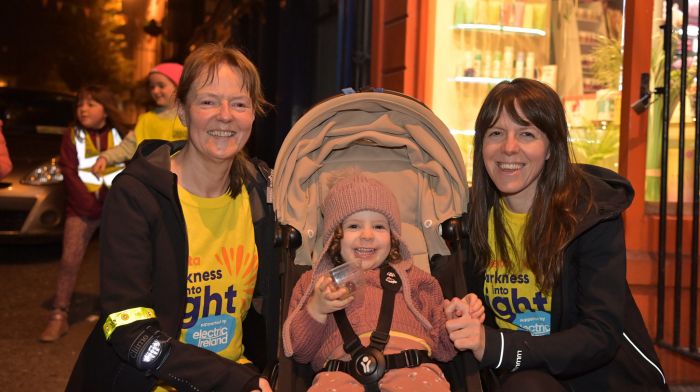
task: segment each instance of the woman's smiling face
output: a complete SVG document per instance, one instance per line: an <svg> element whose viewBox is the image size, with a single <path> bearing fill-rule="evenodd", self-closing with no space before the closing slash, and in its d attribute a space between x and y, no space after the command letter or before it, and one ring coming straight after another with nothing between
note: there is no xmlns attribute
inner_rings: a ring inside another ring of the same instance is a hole
<svg viewBox="0 0 700 392"><path fill-rule="evenodd" d="M516 123L505 110L501 110L499 117L495 124L487 130L484 135L482 151L484 164L488 174L511 211L523 213L529 211L535 196L537 184L549 155L549 141L545 133L532 124L523 125Z"/></svg>
<svg viewBox="0 0 700 392"><path fill-rule="evenodd" d="M255 115L252 106L252 101L248 91L244 89L240 69L222 63L217 69L211 80L207 84L206 73L200 74L195 80L192 88L188 94L185 105L179 108L179 114L182 121L188 128L190 143L197 151L210 159L217 160L231 160L246 144L250 136Z"/></svg>

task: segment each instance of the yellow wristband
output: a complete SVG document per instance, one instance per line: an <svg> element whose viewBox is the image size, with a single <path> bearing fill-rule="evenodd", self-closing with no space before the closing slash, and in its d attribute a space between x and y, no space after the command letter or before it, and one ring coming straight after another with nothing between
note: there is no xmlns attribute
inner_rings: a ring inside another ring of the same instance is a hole
<svg viewBox="0 0 700 392"><path fill-rule="evenodd" d="M115 329L121 326L129 324L137 321L151 319L156 317L153 308L137 307L113 313L108 316L103 326L103 331L107 340L109 340Z"/></svg>

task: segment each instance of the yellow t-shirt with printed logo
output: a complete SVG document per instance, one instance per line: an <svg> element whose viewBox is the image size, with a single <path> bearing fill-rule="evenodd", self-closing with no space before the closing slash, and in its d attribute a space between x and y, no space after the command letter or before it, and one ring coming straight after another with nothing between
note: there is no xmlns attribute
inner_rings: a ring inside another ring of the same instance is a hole
<svg viewBox="0 0 700 392"><path fill-rule="evenodd" d="M224 357L240 363L249 363L243 356L242 335L242 323L250 307L258 271L258 257L248 193L245 187L234 200L227 194L213 198L199 197L178 186L180 200L186 222L189 250L186 312L179 340L183 342L210 350Z"/></svg>
<svg viewBox="0 0 700 392"><path fill-rule="evenodd" d="M487 304L493 311L496 316L496 322L500 328L529 331L533 336L549 335L551 328L551 295L544 294L537 285L535 276L530 269L523 264L523 258L519 255L524 255L523 242L523 236L528 214L512 212L502 203L504 224L515 244L515 249L508 246L509 255L514 265L513 271L507 271L503 263L495 244L493 210L489 214L489 233L488 237L489 245L496 257L490 261L485 273L484 294Z"/></svg>

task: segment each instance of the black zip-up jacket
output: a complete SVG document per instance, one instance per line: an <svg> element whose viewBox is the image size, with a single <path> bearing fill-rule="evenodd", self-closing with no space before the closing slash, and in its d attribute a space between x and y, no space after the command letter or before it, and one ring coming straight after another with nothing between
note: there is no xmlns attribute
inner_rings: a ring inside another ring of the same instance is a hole
<svg viewBox="0 0 700 392"><path fill-rule="evenodd" d="M621 213L630 205L635 193L628 181L610 170L588 165L581 165L593 193L595 208L578 225L575 236L566 249L562 274L553 291L551 313L551 334L546 336L531 336L529 332L498 329L493 312L487 305L485 352L481 362L481 368L493 368L508 371L530 369L542 369L553 375L572 391L647 391L668 390L662 370L640 313L635 303L626 280L626 251ZM476 293L483 301L484 273L475 273L473 252L469 252L465 273L471 291Z"/></svg>
<svg viewBox="0 0 700 392"><path fill-rule="evenodd" d="M101 264L101 298L102 316L84 346L67 387L71 391L151 391L159 379L181 391L245 391L257 386L258 372L251 367L237 364L210 351L177 341L186 308L188 244L185 223L177 193L177 178L170 170L170 156L184 146L184 142L168 142L152 140L141 144L130 164L115 180L103 212L100 240ZM247 323L258 314L252 305L244 324L244 342L247 356L254 357L248 350L263 351L262 357L273 358L277 347L279 296L279 265L272 245L274 228L272 213L265 201L266 179L254 164L250 162L244 182L249 194L259 260L258 279L255 290L255 298L261 297L265 328L256 325L258 337L254 345L246 341ZM170 354L160 368L148 374L127 363L124 356L137 337L149 325L172 337ZM108 342L102 329L106 315L137 307L153 308L157 317L117 327Z"/></svg>

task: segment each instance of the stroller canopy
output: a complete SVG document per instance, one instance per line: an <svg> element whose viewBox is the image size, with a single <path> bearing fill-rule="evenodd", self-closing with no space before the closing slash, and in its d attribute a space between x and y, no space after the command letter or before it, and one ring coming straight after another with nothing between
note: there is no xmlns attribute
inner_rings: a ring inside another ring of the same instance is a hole
<svg viewBox="0 0 700 392"><path fill-rule="evenodd" d="M291 225L302 234L302 244L295 257L295 264L309 265L322 249L322 237L323 218L320 211L320 206L329 189L329 182L349 168L354 168L384 183L394 192L400 205L402 221L402 238L413 255L414 263L429 272L428 260L435 254L448 255L449 249L440 235L440 223L450 218L460 216L467 210L468 197L465 165L458 147L445 124L420 102L401 94L380 92L361 92L334 97L318 104L297 121L283 142L275 163L272 184L274 209L280 223Z"/></svg>

